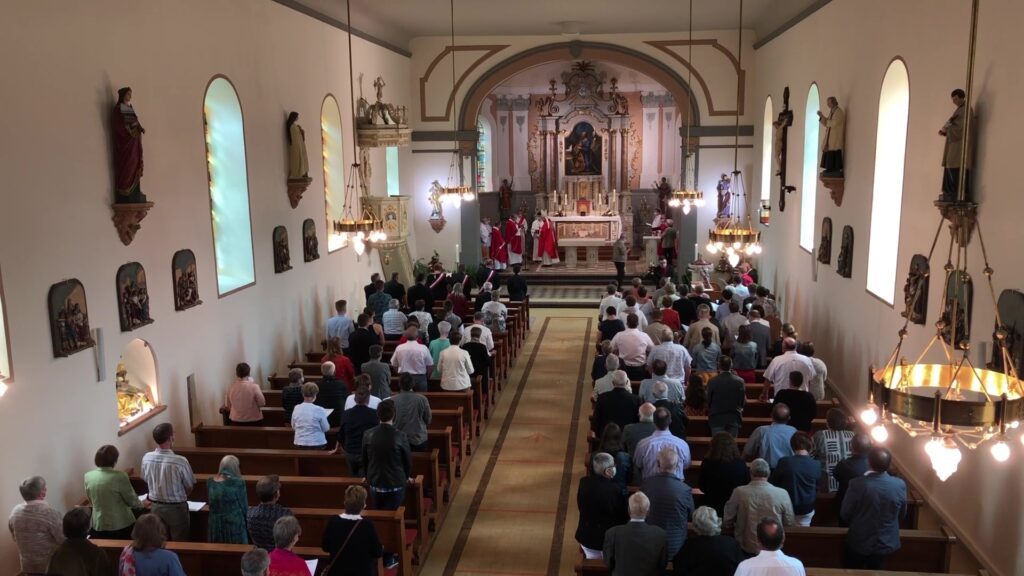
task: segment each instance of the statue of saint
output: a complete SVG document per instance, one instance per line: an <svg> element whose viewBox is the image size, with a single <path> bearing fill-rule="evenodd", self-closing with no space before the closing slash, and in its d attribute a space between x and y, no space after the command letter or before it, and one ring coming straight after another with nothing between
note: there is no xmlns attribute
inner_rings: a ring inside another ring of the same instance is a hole
<svg viewBox="0 0 1024 576"><path fill-rule="evenodd" d="M951 95L952 102L956 108L953 114L938 132L945 140L942 164L943 170L942 190L941 201L951 202L958 199L958 194L964 141L969 139L965 135L966 113L966 93L961 89L955 89ZM973 152L969 147L967 157L966 173L964 179L964 190L965 200L971 200L970 175Z"/></svg>
<svg viewBox="0 0 1024 576"><path fill-rule="evenodd" d="M304 131L297 121L299 114L293 111L289 114L286 124L286 133L288 144L289 169L288 174L288 179L304 179L308 178L308 160L306 148Z"/></svg>
<svg viewBox="0 0 1024 576"><path fill-rule="evenodd" d="M827 177L839 178L843 177L843 153L845 134L845 113L839 106L838 101L833 95L826 99L829 112L827 116L819 110L818 113L819 121L826 129L824 149L822 153L820 166L822 170L822 176Z"/></svg>
<svg viewBox="0 0 1024 576"><path fill-rule="evenodd" d="M722 173L719 181L717 185L718 202L716 219L727 219L731 217L731 200L732 196L731 187L731 178L727 173Z"/></svg>
<svg viewBox="0 0 1024 576"><path fill-rule="evenodd" d="M118 97L111 119L114 149L115 189L115 203L144 203L148 200L141 190L140 182L143 174L143 162L142 135L146 132L141 125L131 103L132 91L130 87L124 87L118 90Z"/></svg>
<svg viewBox="0 0 1024 576"><path fill-rule="evenodd" d="M499 204L501 215L508 215L511 213L512 191L512 187L507 179L503 179L498 192L499 194Z"/></svg>
<svg viewBox="0 0 1024 576"><path fill-rule="evenodd" d="M666 177L661 177L660 182L656 181L653 185L657 191L659 200L660 211L665 212L668 207L668 202L672 193L672 186L668 183Z"/></svg>
<svg viewBox="0 0 1024 576"><path fill-rule="evenodd" d="M374 82L373 85L376 91L376 102L383 102L383 89L386 85L382 77L378 76Z"/></svg>
<svg viewBox="0 0 1024 576"><path fill-rule="evenodd" d="M432 209L430 219L443 219L443 210L441 198L442 187L438 180L434 180L429 190L429 195L428 199Z"/></svg>

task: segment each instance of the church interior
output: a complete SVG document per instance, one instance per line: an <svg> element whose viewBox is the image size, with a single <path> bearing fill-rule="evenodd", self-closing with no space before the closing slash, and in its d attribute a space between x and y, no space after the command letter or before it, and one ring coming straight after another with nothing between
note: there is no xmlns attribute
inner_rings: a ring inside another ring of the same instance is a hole
<svg viewBox="0 0 1024 576"><path fill-rule="evenodd" d="M280 504L293 508L302 528L294 553L319 563L311 574L341 574L332 553L321 548L321 532L347 505L348 486L377 490L340 455L297 451L281 401L294 369L319 384L336 302L344 299L352 322L368 309L381 325L372 275L433 294L425 312L445 319L446 290L470 297L463 330L474 322L473 299L491 289L502 310L484 376L456 393L435 372L425 396L433 409L425 455L415 452L402 511L367 508L386 553L374 568L396 576L684 574L681 561L653 572L605 563L579 540L583 484L603 446L595 382L611 349L632 369L617 343L602 350L606 296L615 294L624 328L648 295L708 303L716 326L761 304L761 289L772 308L764 317L782 358L789 334L828 367L811 432L833 428L825 412L842 410L850 435L864 433L892 456L892 475L905 481L907 514L898 524L900 547L885 558L885 569L851 569L844 556L851 537L829 490L819 490L809 525L787 527L782 551L818 576L1024 575L1024 393L1023 196L1000 190L1021 120L1008 111L1024 88L1019 62L1024 4L1013 0L557 0L184 0L91 2L7 2L0 11L0 64L8 81L2 102L0 237L0 510L18 509L25 478L44 477L46 503L61 513L89 504L83 482L99 446L114 445L135 492L146 493L141 466L160 424L174 425L174 451L189 459L197 483L188 501L205 501L222 455L236 455L250 496L262 475L280 475ZM166 542L189 575L235 573L250 544L216 543L207 537L208 507L190 513L191 538ZM698 506L709 500L700 467L716 436L707 411L695 406L684 429L688 465L682 475ZM751 367L737 443L741 452L758 424L773 425L771 363ZM266 398L261 428L231 425L224 398L244 361ZM0 574L28 573L25 551L13 523L0 539ZM686 353L686 396L729 369L691 367ZM94 538L115 566L128 541ZM385 363L399 344L381 332ZM667 339L688 341L686 320Z"/></svg>

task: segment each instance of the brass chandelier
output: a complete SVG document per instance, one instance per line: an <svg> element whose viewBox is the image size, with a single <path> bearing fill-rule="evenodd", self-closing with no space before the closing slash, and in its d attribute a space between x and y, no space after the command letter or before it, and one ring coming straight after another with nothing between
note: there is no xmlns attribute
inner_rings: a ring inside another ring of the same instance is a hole
<svg viewBox="0 0 1024 576"><path fill-rule="evenodd" d="M362 180L362 173L359 159L357 126L358 122L354 93L354 82L350 0L346 0L348 31L348 51L350 82L350 100L352 115L352 129L355 161L351 166L345 188L344 208L342 219L333 222L334 232L339 235L342 248L351 242L357 254L361 255L365 252L366 242L379 242L387 240L387 235L383 228L383 223L370 205L363 206L358 220L354 215L354 207L357 201L356 182Z"/></svg>
<svg viewBox="0 0 1024 576"><path fill-rule="evenodd" d="M742 175L738 167L739 112L742 99L742 55L743 0L740 0L738 32L739 36L739 50L737 66L737 92L735 126L733 184L735 189L730 200L731 208L728 218L716 218L715 225L708 234L707 252L712 255L722 253L733 267L737 266L742 255L752 256L761 253L760 232L753 228L746 204L746 195L742 180Z"/></svg>
<svg viewBox="0 0 1024 576"><path fill-rule="evenodd" d="M704 192L695 186L695 177L694 156L690 149L690 127L692 123L692 106L688 101L687 110L686 141L686 152L684 158L684 174L683 189L673 191L668 202L669 207L682 207L683 214L689 214L692 207L705 207ZM688 86L692 86L693 50L693 1L689 0L688 58Z"/></svg>
<svg viewBox="0 0 1024 576"><path fill-rule="evenodd" d="M453 148L448 177L445 185L441 186L439 195L442 201L446 201L457 207L464 201L471 201L475 199L476 195L472 187L461 183L460 156L459 148L457 115L453 108L452 114L453 126ZM452 93L454 96L456 89L456 54L454 16L454 0L450 0L450 10L451 26L450 30L452 75Z"/></svg>
<svg viewBox="0 0 1024 576"><path fill-rule="evenodd" d="M1024 390L1006 344L1008 332L1000 317L992 281L994 270L990 266L975 203L967 197L967 174L971 137L971 100L979 0L973 0L972 8L961 160L956 200L944 199L934 202L942 214L928 258L930 264L944 224L948 222L949 242L942 301L943 309L935 325L936 333L913 362L908 362L901 354L911 316L909 308L895 349L881 370L871 366L869 380L869 402L860 415L876 442L885 442L889 435L886 425L891 424L903 430L911 437L926 436L925 451L938 478L944 482L955 472L962 457L960 446L973 450L988 442L994 460L1003 463L1012 455L1006 439L1006 429L1017 428L1024 415ZM967 248L976 229L984 265L982 270L988 285L996 320L994 344L1006 372L975 366L970 359L970 305L973 289L967 269ZM936 345L941 348L945 363L925 363L923 358ZM908 307L927 296L918 283L908 298Z"/></svg>

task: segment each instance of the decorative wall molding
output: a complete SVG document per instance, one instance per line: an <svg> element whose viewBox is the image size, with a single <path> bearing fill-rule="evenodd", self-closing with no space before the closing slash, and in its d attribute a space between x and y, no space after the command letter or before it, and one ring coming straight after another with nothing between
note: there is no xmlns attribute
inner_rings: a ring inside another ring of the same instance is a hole
<svg viewBox="0 0 1024 576"><path fill-rule="evenodd" d="M715 126L691 126L690 131L690 137L734 137L738 131L740 137L750 137L754 136L754 125L739 125L738 128L732 125L717 125ZM685 138L686 126L680 127L680 135Z"/></svg>
<svg viewBox="0 0 1024 576"><path fill-rule="evenodd" d="M348 25L319 11L294 0L271 0L281 5L303 14L345 32L350 30ZM351 28L351 32L353 36L357 37L407 58L411 58L412 54L411 52L356 28Z"/></svg>
<svg viewBox="0 0 1024 576"><path fill-rule="evenodd" d="M713 116L735 116L744 114L745 84L746 71L740 69L737 57L727 48L719 43L717 39L700 39L696 40L679 40L649 41L645 43L664 52L691 72L694 78L701 87L708 105L708 115ZM709 46L719 51L731 62L739 77L739 98L738 107L730 110L716 109L708 85L697 69L688 61L677 52L670 48L680 46Z"/></svg>
<svg viewBox="0 0 1024 576"><path fill-rule="evenodd" d="M501 110L524 111L529 110L530 104L530 97L518 95L516 96L506 96L500 95L496 97L496 104L498 109Z"/></svg>
<svg viewBox="0 0 1024 576"><path fill-rule="evenodd" d="M479 137L479 132L476 130L460 130L456 132L449 130L426 131L420 130L412 132L411 138L413 142L452 142L453 140L464 141L476 141Z"/></svg>
<svg viewBox="0 0 1024 576"><path fill-rule="evenodd" d="M453 49L457 52L484 52L462 72L448 96L443 115L428 115L426 100L426 87L435 69L445 57L453 52L452 46L448 45L432 61L419 81L419 93L421 121L445 122L450 121L456 95L464 80L483 62L504 49L510 45L473 45L457 46Z"/></svg>
<svg viewBox="0 0 1024 576"><path fill-rule="evenodd" d="M671 108L675 107L675 100L672 94L668 93L658 94L650 93L648 94L641 94L641 100L643 108L657 108L662 107L667 108Z"/></svg>

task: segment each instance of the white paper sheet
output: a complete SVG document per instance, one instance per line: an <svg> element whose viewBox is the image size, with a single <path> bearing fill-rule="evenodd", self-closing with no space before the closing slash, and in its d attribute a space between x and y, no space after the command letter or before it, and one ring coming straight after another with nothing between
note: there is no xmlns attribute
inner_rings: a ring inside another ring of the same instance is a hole
<svg viewBox="0 0 1024 576"><path fill-rule="evenodd" d="M201 510L206 504L205 502L188 501L187 503L190 512L197 512Z"/></svg>
<svg viewBox="0 0 1024 576"><path fill-rule="evenodd" d="M318 563L318 559L305 560L311 575L312 574L316 574L316 570Z"/></svg>

